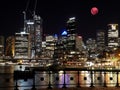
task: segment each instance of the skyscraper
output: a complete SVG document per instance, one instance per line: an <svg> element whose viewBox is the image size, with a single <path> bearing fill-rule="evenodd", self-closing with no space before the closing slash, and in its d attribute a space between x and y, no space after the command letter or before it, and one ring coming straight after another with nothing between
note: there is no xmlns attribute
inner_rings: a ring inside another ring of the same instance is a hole
<svg viewBox="0 0 120 90"><path fill-rule="evenodd" d="M47 35L46 38L46 54L45 52L46 57L51 58L53 58L54 52L56 48L56 43L58 39L57 35Z"/></svg>
<svg viewBox="0 0 120 90"><path fill-rule="evenodd" d="M83 41L82 36L76 36L76 49L80 51L82 51L84 49L84 45Z"/></svg>
<svg viewBox="0 0 120 90"><path fill-rule="evenodd" d="M105 34L104 30L97 30L96 38L97 40L96 39L97 45L97 52L100 53L105 49Z"/></svg>
<svg viewBox="0 0 120 90"><path fill-rule="evenodd" d="M26 33L29 33L30 35L30 51L31 57L29 58L34 58L35 56L35 40L34 42L35 38L35 36L34 32L35 34L34 29L34 20L25 20L25 22L24 20L25 24L24 28L26 29L24 29Z"/></svg>
<svg viewBox="0 0 120 90"><path fill-rule="evenodd" d="M18 59L29 59L30 57L30 42L29 33L23 32L19 32L21 33L15 33L15 57L13 58Z"/></svg>
<svg viewBox="0 0 120 90"><path fill-rule="evenodd" d="M69 18L69 20L67 22L67 27L66 25L67 31L67 49L70 50L75 50L76 46L75 48L76 44L75 46L76 42L75 44L76 40L75 42L76 38L76 18L74 17L73 17Z"/></svg>
<svg viewBox="0 0 120 90"><path fill-rule="evenodd" d="M61 35L60 40L62 43L62 47L61 45L62 48L60 49L63 49L65 51L67 47L67 31L65 31L67 30L63 31Z"/></svg>
<svg viewBox="0 0 120 90"><path fill-rule="evenodd" d="M42 51L42 30L43 32L42 28L43 30L42 25L42 18L39 16L35 15L34 18L34 27L35 31L34 29L35 33L34 36L35 34L34 38L35 36L34 40L35 38L35 57L38 57L38 59Z"/></svg>
<svg viewBox="0 0 120 90"><path fill-rule="evenodd" d="M118 43L119 33L118 28L118 24L108 24L108 42L107 40L108 44L108 48L112 50L116 49L117 48L119 44Z"/></svg>
<svg viewBox="0 0 120 90"><path fill-rule="evenodd" d="M34 58L38 58L40 56L42 49L42 20L40 16L35 15L33 18L34 19L28 20L26 20L25 23L25 32L30 34L30 42L31 52L30 50L31 54L31 59Z"/></svg>
<svg viewBox="0 0 120 90"><path fill-rule="evenodd" d="M97 45L96 44L96 40L92 38L88 38L86 41L86 45L88 53L89 59L95 59L96 57L96 53L97 49L96 51Z"/></svg>

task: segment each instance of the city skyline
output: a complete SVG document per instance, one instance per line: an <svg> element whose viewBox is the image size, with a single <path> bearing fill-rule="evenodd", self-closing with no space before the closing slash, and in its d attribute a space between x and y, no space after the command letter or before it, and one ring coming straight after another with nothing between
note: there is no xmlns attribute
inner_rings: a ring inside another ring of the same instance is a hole
<svg viewBox="0 0 120 90"><path fill-rule="evenodd" d="M84 38L95 37L96 35L96 30L98 29L102 29L107 30L107 24L112 23L120 23L119 19L120 17L119 8L119 4L117 0L106 1L104 0L80 0L74 1L76 0L66 1L61 0L59 1L46 1L48 0L42 1L42 2L38 0L37 3L36 10L36 14L41 16L43 20L43 32L47 34L61 34L63 30L66 26L66 21L71 17L76 17L78 22L78 26L77 33L81 35ZM32 15L31 14L34 8L34 0L29 0L22 1L18 0L20 1L3 1L0 6L1 13L0 17L1 21L1 30L2 32L0 34L3 35L7 36L9 35L13 35L16 33L14 32L19 32L23 26L23 14L22 12L27 8L27 18L30 19ZM93 15L90 13L90 9L95 6L97 7L99 11L97 15ZM29 1L29 3L28 8L27 5L28 1Z"/></svg>

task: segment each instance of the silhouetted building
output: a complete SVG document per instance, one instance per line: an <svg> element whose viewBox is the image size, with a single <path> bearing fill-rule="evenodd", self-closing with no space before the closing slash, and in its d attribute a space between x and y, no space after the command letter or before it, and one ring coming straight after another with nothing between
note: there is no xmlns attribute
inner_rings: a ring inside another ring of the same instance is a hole
<svg viewBox="0 0 120 90"><path fill-rule="evenodd" d="M4 36L0 36L0 58L3 58L4 54Z"/></svg>

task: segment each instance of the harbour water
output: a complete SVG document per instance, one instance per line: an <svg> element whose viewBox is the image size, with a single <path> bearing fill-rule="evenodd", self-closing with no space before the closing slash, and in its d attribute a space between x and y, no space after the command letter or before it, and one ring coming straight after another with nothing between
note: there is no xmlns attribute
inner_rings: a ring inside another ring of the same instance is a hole
<svg viewBox="0 0 120 90"><path fill-rule="evenodd" d="M65 71L67 72L61 71L56 72L50 71L36 71L35 74L35 87L38 88L46 88L50 87L54 88L71 87L78 87L76 86L85 87L90 87L91 85L95 87L105 87L103 86L111 87L115 87L116 85L120 86L120 73L118 72L108 72L100 71L102 72L95 71L97 72L92 72L92 74L91 75L91 71ZM16 86L16 81L17 83L17 87L19 90L30 89L31 89L34 83L34 80L32 79L27 79L25 80L23 79L15 81L14 78L14 70L23 70L24 72L26 65L9 65L5 66L0 66L0 90L14 90L14 86Z"/></svg>

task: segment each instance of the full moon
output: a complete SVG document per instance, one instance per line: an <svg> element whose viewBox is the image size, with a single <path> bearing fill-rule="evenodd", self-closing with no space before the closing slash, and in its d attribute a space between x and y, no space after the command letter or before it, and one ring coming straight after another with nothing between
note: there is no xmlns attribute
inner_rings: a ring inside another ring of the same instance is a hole
<svg viewBox="0 0 120 90"><path fill-rule="evenodd" d="M96 15L98 12L98 8L96 7L92 7L91 9L91 13L92 15Z"/></svg>

